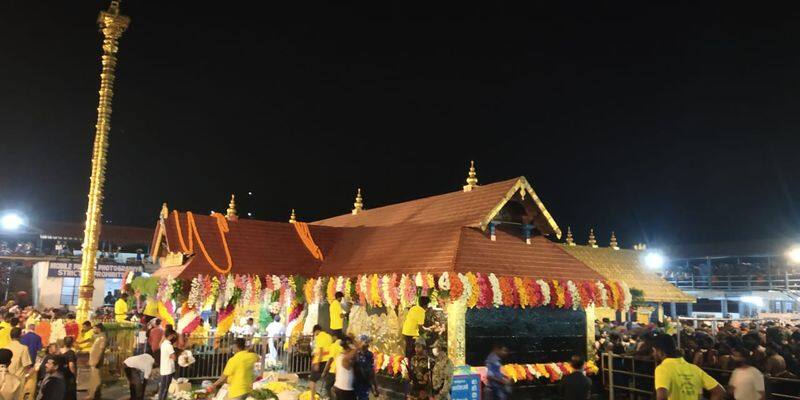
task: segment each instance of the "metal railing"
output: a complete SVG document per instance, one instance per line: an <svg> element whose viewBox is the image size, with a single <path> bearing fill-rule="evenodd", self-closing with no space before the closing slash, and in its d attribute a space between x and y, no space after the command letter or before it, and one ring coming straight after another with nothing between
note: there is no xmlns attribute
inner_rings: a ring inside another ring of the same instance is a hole
<svg viewBox="0 0 800 400"><path fill-rule="evenodd" d="M781 274L767 275L720 275L700 276L692 275L680 277L666 277L667 280L682 289L697 289L740 290L800 290L800 273L786 273Z"/></svg>
<svg viewBox="0 0 800 400"><path fill-rule="evenodd" d="M311 367L311 355L308 346L311 338L306 336L300 338L295 346L286 348L286 338L282 337L257 336L244 336L250 350L259 355L258 370L269 369L277 371L301 375L310 373ZM216 379L221 375L226 363L233 355L232 348L237 335L229 334L220 338L210 337L192 338L187 346L187 350L191 350L195 361L191 366L176 369L177 376L193 380Z"/></svg>
<svg viewBox="0 0 800 400"><path fill-rule="evenodd" d="M654 377L655 363L652 359L621 355L610 353L604 353L601 358L601 377L604 388L608 391L609 399L614 400L616 394L625 394L629 397L634 397L655 399ZM800 400L800 379L779 378L766 375L764 377L766 392L766 399L771 400ZM722 386L726 387L732 371L712 368L702 368L706 372L717 380Z"/></svg>

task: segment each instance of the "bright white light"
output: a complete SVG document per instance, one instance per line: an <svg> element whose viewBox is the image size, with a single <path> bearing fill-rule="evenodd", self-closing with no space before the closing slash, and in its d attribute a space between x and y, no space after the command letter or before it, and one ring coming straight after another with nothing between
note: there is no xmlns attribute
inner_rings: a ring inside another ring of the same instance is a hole
<svg viewBox="0 0 800 400"><path fill-rule="evenodd" d="M654 269L661 269L666 262L665 257L661 254L657 252L650 252L645 255L645 260L644 258L645 263L649 268Z"/></svg>
<svg viewBox="0 0 800 400"><path fill-rule="evenodd" d="M763 307L764 303L763 298L758 296L741 296L740 300L743 302L755 305L759 307Z"/></svg>
<svg viewBox="0 0 800 400"><path fill-rule="evenodd" d="M141 276L145 278L150 277L151 275L150 273L144 272L143 272Z"/></svg>
<svg viewBox="0 0 800 400"><path fill-rule="evenodd" d="M799 245L792 247L786 254L790 262L794 264L800 264L800 245Z"/></svg>
<svg viewBox="0 0 800 400"><path fill-rule="evenodd" d="M17 214L13 213L9 213L0 218L0 226L5 230L17 230L24 222L22 218Z"/></svg>

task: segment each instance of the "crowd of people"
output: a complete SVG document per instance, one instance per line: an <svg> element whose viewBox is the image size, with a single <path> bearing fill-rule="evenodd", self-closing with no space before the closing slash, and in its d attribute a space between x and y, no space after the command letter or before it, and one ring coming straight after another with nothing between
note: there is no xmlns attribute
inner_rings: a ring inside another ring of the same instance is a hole
<svg viewBox="0 0 800 400"><path fill-rule="evenodd" d="M693 321L684 321L682 326L668 318L664 323L651 324L623 323L611 322L606 319L596 322L596 349L600 355L607 353L618 355L634 356L638 360L651 360L662 365L664 359L675 359L665 365L678 365L677 359L686 364L692 365L719 378L727 378L727 388L735 400L762 400L765 394L765 377L778 378L774 380L773 389L781 393L800 393L800 381L795 380L800 376L800 326L774 321L708 321L695 327ZM655 389L650 382L640 379L635 383L638 389L649 390L658 389L659 377L656 368ZM621 373L614 375L615 384L625 385L634 383L630 376ZM631 365L623 358L616 358L613 367L617 370L631 369ZM646 373L649 367L652 372L652 364L634 363L633 368L638 372ZM708 380L705 389L713 389Z"/></svg>
<svg viewBox="0 0 800 400"><path fill-rule="evenodd" d="M75 320L74 314L66 313L59 309L48 309L40 312L30 307L21 307L11 300L6 306L0 308L0 396L5 400L27 399L48 400L77 400L77 365L79 352L88 352L88 363L90 370L86 384L87 390L86 399L99 399L100 377L100 368L106 343L103 324L84 323L82 330Z"/></svg>

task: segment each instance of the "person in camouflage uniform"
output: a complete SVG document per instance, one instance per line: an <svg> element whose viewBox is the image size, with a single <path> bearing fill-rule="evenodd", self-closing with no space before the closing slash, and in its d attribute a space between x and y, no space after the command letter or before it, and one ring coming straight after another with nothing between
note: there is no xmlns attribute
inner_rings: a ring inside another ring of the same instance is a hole
<svg viewBox="0 0 800 400"><path fill-rule="evenodd" d="M432 383L431 398L435 400L450 400L450 390L452 382L454 367L453 363L448 356L446 343L440 339L434 346L434 366L432 372Z"/></svg>
<svg viewBox="0 0 800 400"><path fill-rule="evenodd" d="M415 354L411 359L409 363L410 367L411 389L409 395L409 399L415 399L419 400L428 399L430 391L430 360L426 353L424 343L419 341L415 345Z"/></svg>

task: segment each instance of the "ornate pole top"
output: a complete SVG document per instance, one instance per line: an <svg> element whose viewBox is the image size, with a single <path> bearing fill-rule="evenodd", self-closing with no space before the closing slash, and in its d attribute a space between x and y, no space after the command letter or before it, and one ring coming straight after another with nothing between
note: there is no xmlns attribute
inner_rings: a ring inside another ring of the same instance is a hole
<svg viewBox="0 0 800 400"><path fill-rule="evenodd" d="M107 10L99 13L97 21L100 30L107 39L118 40L126 29L130 23L130 18L120 14L119 4L120 2L116 0L112 0ZM116 53L118 49L116 43L112 44L103 43L103 50L110 53Z"/></svg>
<svg viewBox="0 0 800 400"><path fill-rule="evenodd" d="M160 212L160 217L161 219L165 219L168 218L169 214L169 210L166 202L165 201L162 205L162 208Z"/></svg>
<svg viewBox="0 0 800 400"><path fill-rule="evenodd" d="M618 245L617 239L613 230L611 233L610 243L610 247L615 250L619 250L620 249Z"/></svg>
<svg viewBox="0 0 800 400"><path fill-rule="evenodd" d="M474 166L474 161L471 161L467 179L466 180L467 185L463 186L463 191L468 192L477 186L478 181L475 167Z"/></svg>
<svg viewBox="0 0 800 400"><path fill-rule="evenodd" d="M359 212L363 210L363 199L361 194L361 190L359 187L357 190L357 194L355 198L355 202L353 203L354 207L355 208L351 211L353 215L357 215Z"/></svg>
<svg viewBox="0 0 800 400"><path fill-rule="evenodd" d="M590 230L589 236L588 243L591 247L596 248L598 247L594 232L592 227Z"/></svg>
<svg viewBox="0 0 800 400"><path fill-rule="evenodd" d="M226 218L231 221L234 221L238 219L238 218L235 201L235 195L231 193L231 197L228 208L226 211Z"/></svg>
<svg viewBox="0 0 800 400"><path fill-rule="evenodd" d="M574 246L576 245L574 241L573 235L571 231L571 227L569 225L567 229L566 240L566 244L570 246Z"/></svg>
<svg viewBox="0 0 800 400"><path fill-rule="evenodd" d="M295 209L292 209L291 212L290 217L288 222L292 224L293 224L296 222L296 218Z"/></svg>

